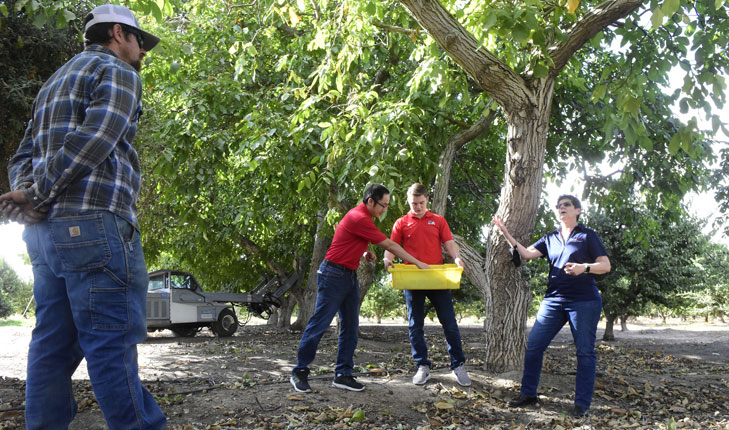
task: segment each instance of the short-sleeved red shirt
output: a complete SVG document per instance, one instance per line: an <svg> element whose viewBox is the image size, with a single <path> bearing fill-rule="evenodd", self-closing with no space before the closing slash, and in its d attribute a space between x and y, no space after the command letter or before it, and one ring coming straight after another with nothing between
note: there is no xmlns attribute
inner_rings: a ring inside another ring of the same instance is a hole
<svg viewBox="0 0 729 430"><path fill-rule="evenodd" d="M396 221L393 227L391 235L391 240L401 245L406 251L419 260L427 264L443 264L441 244L453 239L452 235L447 222L442 216L426 211L426 214L421 218L417 218L411 211Z"/></svg>
<svg viewBox="0 0 729 430"><path fill-rule="evenodd" d="M365 204L361 203L346 214L336 228L332 243L326 254L325 258L331 262L343 265L353 270L358 268L360 259L368 247L369 243L379 243L387 239L387 236L378 230Z"/></svg>

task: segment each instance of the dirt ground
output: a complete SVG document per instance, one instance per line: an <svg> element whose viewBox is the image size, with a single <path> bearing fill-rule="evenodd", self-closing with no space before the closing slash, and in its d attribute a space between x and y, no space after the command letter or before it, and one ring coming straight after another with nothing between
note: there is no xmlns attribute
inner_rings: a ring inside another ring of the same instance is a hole
<svg viewBox="0 0 729 430"><path fill-rule="evenodd" d="M288 380L301 333L278 330L250 322L230 338L218 338L205 328L193 338L176 338L168 331L153 333L139 348L141 378L150 391L155 394L168 419L168 428L181 430L270 429L320 429L343 428L366 429L514 429L627 428L654 429L729 429L729 326L722 324L658 324L654 321L643 321L629 325L629 332L616 331L616 342L598 342L598 373L592 409L589 417L574 421L569 414L572 405L576 361L569 328L563 329L547 351L538 406L519 409L507 409L506 402L518 393L520 372L493 374L483 370L484 345L481 325L463 323L461 328L472 387L459 387L450 372L442 332L438 325L428 325L426 332L433 364L433 378L424 386L412 386L413 367L405 324L397 323L379 325L363 322L355 360L360 381L366 384L365 392L349 392L331 387L337 342L333 326L321 342L311 378L312 394L295 393ZM26 356L31 327L0 327L0 429L24 429L22 414ZM106 429L89 383L84 362L74 377L79 412L71 428L78 430Z"/></svg>

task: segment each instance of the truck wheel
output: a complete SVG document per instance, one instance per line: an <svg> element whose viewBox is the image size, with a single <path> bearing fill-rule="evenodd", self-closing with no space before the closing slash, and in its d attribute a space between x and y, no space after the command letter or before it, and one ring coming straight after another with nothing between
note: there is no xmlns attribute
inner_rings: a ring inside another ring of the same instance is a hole
<svg viewBox="0 0 729 430"><path fill-rule="evenodd" d="M194 337L196 333L197 333L199 329L198 327L194 327L176 326L177 327L172 327L171 330L177 337Z"/></svg>
<svg viewBox="0 0 729 430"><path fill-rule="evenodd" d="M213 325L212 329L218 336L223 337L228 337L232 335L236 332L238 325L238 320L234 311L230 308L224 308L220 313L217 321Z"/></svg>

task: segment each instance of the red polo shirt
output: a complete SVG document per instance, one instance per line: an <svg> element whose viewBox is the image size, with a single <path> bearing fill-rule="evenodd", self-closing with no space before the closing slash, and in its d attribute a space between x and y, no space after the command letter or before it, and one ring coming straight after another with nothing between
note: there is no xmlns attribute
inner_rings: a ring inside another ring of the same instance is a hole
<svg viewBox="0 0 729 430"><path fill-rule="evenodd" d="M391 235L391 240L401 245L409 253L421 261L427 264L443 264L441 244L453 239L451 232L445 218L439 215L426 211L425 215L421 218L417 218L412 212L410 212L396 221L393 227Z"/></svg>
<svg viewBox="0 0 729 430"><path fill-rule="evenodd" d="M385 235L377 229L369 212L364 203L362 203L349 211L340 222L336 228L332 243L326 254L325 259L335 263L343 265L353 270L357 269L361 258L370 243L379 243L387 239Z"/></svg>

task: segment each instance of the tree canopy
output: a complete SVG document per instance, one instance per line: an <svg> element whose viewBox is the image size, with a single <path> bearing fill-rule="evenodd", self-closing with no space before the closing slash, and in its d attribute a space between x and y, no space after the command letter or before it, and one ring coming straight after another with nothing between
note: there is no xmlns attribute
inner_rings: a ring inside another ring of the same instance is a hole
<svg viewBox="0 0 729 430"><path fill-rule="evenodd" d="M507 333L517 340L488 337L487 366L502 370L520 363L526 314L532 294L527 284L508 261L505 242L488 227L492 214L499 213L522 243L530 240L541 209L545 175L562 181L568 171L580 171L587 184L583 197L608 210L635 217L642 205L676 216L684 193L725 183L709 176L712 162L727 157L712 144L712 134L726 127L711 107L725 104L729 24L726 0L670 0L665 2L630 0L507 3L500 0L464 3L451 0L347 1L266 0L240 4L216 0L142 0L127 3L162 41L144 62L145 109L136 141L143 162L145 186L139 206L148 261L153 265L174 264L190 270L215 288L246 289L268 274L312 270L316 237L327 238L345 211L357 203L367 182L381 182L393 190L393 205L378 225L385 232L406 209L405 188L416 180L433 188L433 205L446 214L467 259L466 275L484 299L487 334ZM3 23L22 18L50 28L69 21L78 32L76 20L92 2L72 8L70 2L0 1ZM684 73L683 87L666 95L668 71L678 69ZM695 118L683 122L674 115L674 106ZM627 198L638 191L643 198L636 203ZM699 119L710 121L711 129L702 130ZM636 239L651 237L645 230Z"/></svg>

